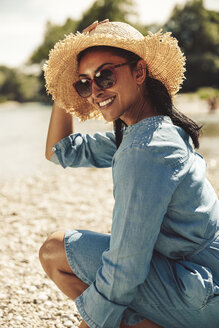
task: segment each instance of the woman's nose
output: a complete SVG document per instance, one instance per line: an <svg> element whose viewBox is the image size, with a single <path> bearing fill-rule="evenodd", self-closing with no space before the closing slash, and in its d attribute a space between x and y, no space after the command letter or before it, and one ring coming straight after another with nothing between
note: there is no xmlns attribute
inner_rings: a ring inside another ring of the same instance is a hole
<svg viewBox="0 0 219 328"><path fill-rule="evenodd" d="M92 91L92 95L95 99L96 98L103 94L104 91L95 83L95 82L94 80L91 86Z"/></svg>

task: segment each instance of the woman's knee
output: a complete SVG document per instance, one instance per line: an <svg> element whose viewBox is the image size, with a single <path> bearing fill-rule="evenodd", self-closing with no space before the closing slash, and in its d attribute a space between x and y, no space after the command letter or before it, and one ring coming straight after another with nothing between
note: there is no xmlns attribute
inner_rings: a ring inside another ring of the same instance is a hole
<svg viewBox="0 0 219 328"><path fill-rule="evenodd" d="M66 260L64 242L64 237L65 233L62 231L57 231L47 238L48 239L44 242L39 251L39 258L42 266L46 273L51 277L53 270L57 270L63 266L63 261L65 262Z"/></svg>

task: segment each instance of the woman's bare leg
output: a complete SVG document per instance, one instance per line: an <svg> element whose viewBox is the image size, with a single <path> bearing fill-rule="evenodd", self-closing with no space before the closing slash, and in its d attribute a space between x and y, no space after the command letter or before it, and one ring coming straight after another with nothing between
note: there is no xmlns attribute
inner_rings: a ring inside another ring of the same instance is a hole
<svg viewBox="0 0 219 328"><path fill-rule="evenodd" d="M156 324L149 320L146 319L140 323L139 324L130 326L131 325L127 325L123 323L120 324L120 328L162 328L162 327ZM79 327L80 328L89 328L89 326L83 321L82 321Z"/></svg>
<svg viewBox="0 0 219 328"><path fill-rule="evenodd" d="M130 326L131 325L127 325L123 323L120 324L120 328L162 328L162 327L151 321L147 319L146 319L141 322L139 324Z"/></svg>
<svg viewBox="0 0 219 328"><path fill-rule="evenodd" d="M40 261L42 266L44 270L47 274L50 279L54 281L54 282L61 291L71 299L73 300L82 294L89 286L82 281L74 274L69 265L65 254L64 241L64 232L59 231L52 234L44 243L40 249L39 254Z"/></svg>
<svg viewBox="0 0 219 328"><path fill-rule="evenodd" d="M61 291L71 299L73 300L82 294L89 286L78 278L73 272L68 263L65 252L64 242L64 238L65 232L59 231L52 234L44 243L40 249L39 254L40 261L43 268L46 273L50 279L54 281L54 282ZM148 320L147 319L137 325L131 326L126 325L123 323L121 323L120 328L159 328L161 327ZM83 320L80 327L84 328L88 327Z"/></svg>

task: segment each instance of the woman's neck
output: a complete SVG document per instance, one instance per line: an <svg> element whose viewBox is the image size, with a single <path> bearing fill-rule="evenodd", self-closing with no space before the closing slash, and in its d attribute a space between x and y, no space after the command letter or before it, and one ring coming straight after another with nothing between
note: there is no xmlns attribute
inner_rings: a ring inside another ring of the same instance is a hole
<svg viewBox="0 0 219 328"><path fill-rule="evenodd" d="M148 98L145 99L143 96L140 96L136 102L134 106L133 106L123 114L120 118L126 125L131 125L135 124L144 119L150 117L155 116L157 115L156 111L152 106Z"/></svg>

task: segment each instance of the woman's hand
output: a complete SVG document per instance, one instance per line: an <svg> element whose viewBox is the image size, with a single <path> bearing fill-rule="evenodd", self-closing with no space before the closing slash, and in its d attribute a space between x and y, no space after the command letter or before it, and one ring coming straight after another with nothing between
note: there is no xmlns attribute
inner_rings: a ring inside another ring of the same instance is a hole
<svg viewBox="0 0 219 328"><path fill-rule="evenodd" d="M80 328L89 328L89 326L85 323L87 322L82 321L79 327Z"/></svg>
<svg viewBox="0 0 219 328"><path fill-rule="evenodd" d="M88 33L92 31L94 29L100 24L106 23L109 22L109 19L106 19L100 22L96 21L94 22L82 31L82 33L87 33L88 31Z"/></svg>

